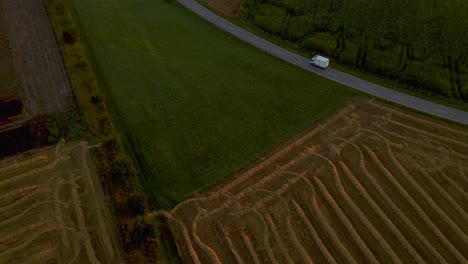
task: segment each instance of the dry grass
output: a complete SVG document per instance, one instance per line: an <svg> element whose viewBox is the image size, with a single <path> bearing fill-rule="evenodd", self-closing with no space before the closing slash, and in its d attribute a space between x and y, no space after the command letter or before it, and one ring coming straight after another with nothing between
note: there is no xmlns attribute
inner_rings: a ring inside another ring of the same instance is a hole
<svg viewBox="0 0 468 264"><path fill-rule="evenodd" d="M318 125L307 133L267 155L249 169L177 206L170 214L174 234L184 262L214 263L218 262L259 263L427 263L466 263L468 241L467 212L468 130L401 109L376 100L360 100L344 108Z"/></svg>
<svg viewBox="0 0 468 264"><path fill-rule="evenodd" d="M2 263L120 263L121 259L117 239L112 228L113 224L109 216L103 200L103 195L99 181L90 164L89 147L86 143L66 147L63 143L54 148L48 148L37 153L7 160L0 163L0 243L0 258Z"/></svg>

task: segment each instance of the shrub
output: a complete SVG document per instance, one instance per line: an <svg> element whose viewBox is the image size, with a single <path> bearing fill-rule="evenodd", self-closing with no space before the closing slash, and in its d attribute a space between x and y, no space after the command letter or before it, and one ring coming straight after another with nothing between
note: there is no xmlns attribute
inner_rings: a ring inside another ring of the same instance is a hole
<svg viewBox="0 0 468 264"><path fill-rule="evenodd" d="M91 96L91 100L90 98L91 103L96 104L96 105L102 103L103 101L102 97L98 95L95 95Z"/></svg>
<svg viewBox="0 0 468 264"><path fill-rule="evenodd" d="M62 33L62 37L65 44L74 44L76 41L76 36L74 32L67 31L63 31Z"/></svg>
<svg viewBox="0 0 468 264"><path fill-rule="evenodd" d="M130 162L124 159L120 159L116 160L113 160L111 163L110 168L112 180L114 182L119 182L129 178L132 174L130 164Z"/></svg>
<svg viewBox="0 0 468 264"><path fill-rule="evenodd" d="M138 219L134 224L130 237L131 244L134 246L142 246L146 244L147 243L149 238L154 238L155 236L155 232L154 227L150 224L146 223L144 220Z"/></svg>
<svg viewBox="0 0 468 264"><path fill-rule="evenodd" d="M143 197L139 195L133 195L129 197L127 203L132 216L135 216L143 214L145 209L145 201Z"/></svg>

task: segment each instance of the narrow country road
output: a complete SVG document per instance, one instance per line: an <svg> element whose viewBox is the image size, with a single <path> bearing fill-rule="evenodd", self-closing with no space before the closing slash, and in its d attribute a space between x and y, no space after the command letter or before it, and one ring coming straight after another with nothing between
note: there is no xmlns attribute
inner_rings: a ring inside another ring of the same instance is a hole
<svg viewBox="0 0 468 264"><path fill-rule="evenodd" d="M201 17L225 31L250 44L268 53L292 64L314 73L366 93L416 110L463 124L468 124L468 112L462 111L425 100L377 85L331 68L323 69L313 66L309 64L309 59L298 55L265 40L233 24L221 17L215 14L193 0L177 0L177 2Z"/></svg>

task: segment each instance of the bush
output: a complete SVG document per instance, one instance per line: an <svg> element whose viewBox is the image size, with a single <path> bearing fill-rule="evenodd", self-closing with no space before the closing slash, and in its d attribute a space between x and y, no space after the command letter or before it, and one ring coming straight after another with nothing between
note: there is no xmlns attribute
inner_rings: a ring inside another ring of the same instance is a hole
<svg viewBox="0 0 468 264"><path fill-rule="evenodd" d="M134 224L133 229L130 236L130 241L133 247L134 246L142 246L148 243L148 239L156 237L155 236L155 231L153 226L145 222L144 220L138 219Z"/></svg>
<svg viewBox="0 0 468 264"><path fill-rule="evenodd" d="M76 41L76 36L74 32L67 31L63 31L62 34L63 42L66 44L74 44Z"/></svg>
<svg viewBox="0 0 468 264"><path fill-rule="evenodd" d="M132 216L142 215L144 213L145 209L145 200L142 196L136 195L134 195L129 197L127 203Z"/></svg>
<svg viewBox="0 0 468 264"><path fill-rule="evenodd" d="M130 162L124 159L121 159L117 160L113 160L111 163L110 168L112 180L113 182L117 183L129 178L132 174L130 167Z"/></svg>
<svg viewBox="0 0 468 264"><path fill-rule="evenodd" d="M49 127L50 125L46 117L39 117L34 120L30 121L28 125L29 129L29 133L31 137L39 141L40 142L45 142L49 143L50 130Z"/></svg>
<svg viewBox="0 0 468 264"><path fill-rule="evenodd" d="M96 104L96 105L102 103L103 101L102 97L98 95L95 95L91 96L91 100L90 98L91 103Z"/></svg>

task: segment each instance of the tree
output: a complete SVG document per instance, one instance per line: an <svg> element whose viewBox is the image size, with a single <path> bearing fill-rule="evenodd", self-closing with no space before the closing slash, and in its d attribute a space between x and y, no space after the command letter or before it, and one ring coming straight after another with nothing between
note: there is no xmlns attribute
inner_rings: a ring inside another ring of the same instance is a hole
<svg viewBox="0 0 468 264"><path fill-rule="evenodd" d="M110 168L112 180L115 182L118 182L130 177L131 175L130 163L127 160L123 159L120 159L116 160L112 160Z"/></svg>
<svg viewBox="0 0 468 264"><path fill-rule="evenodd" d="M138 195L134 195L129 197L127 203L129 208L132 215L133 216L135 216L140 215L144 213L145 205L145 201L143 197Z"/></svg>
<svg viewBox="0 0 468 264"><path fill-rule="evenodd" d="M132 246L141 246L147 243L148 239L154 237L154 227L143 220L140 219L135 222L130 238Z"/></svg>

